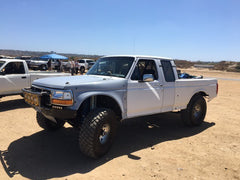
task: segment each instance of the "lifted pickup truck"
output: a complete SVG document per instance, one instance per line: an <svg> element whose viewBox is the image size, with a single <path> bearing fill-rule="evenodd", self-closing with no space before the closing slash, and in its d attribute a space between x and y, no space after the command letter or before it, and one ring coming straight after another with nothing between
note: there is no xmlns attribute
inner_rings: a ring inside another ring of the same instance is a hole
<svg viewBox="0 0 240 180"><path fill-rule="evenodd" d="M210 101L217 96L218 84L216 79L178 79L176 67L172 59L158 57L138 56L107 56L99 59L93 67L84 76L63 77L34 80L31 88L24 90L25 101L34 107L37 110L36 117L39 126L46 130L55 130L62 127L66 122L79 129L79 146L81 151L86 155L95 158L100 157L108 151L115 137L118 125L121 120L142 116L172 111L180 111L184 122L190 126L199 126L204 120L207 108L205 98Z"/></svg>
<svg viewBox="0 0 240 180"><path fill-rule="evenodd" d="M27 64L25 60L11 59L0 59L0 98L4 96L11 95L22 94L22 89L26 87L31 87L31 84L33 80L46 77L65 76L70 74L46 72L29 72Z"/></svg>

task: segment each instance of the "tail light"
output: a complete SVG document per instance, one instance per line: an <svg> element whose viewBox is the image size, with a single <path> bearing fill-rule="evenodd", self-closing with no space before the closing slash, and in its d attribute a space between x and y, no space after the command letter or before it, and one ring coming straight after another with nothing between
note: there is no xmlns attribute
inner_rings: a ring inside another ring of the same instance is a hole
<svg viewBox="0 0 240 180"><path fill-rule="evenodd" d="M218 88L218 83L216 83L216 94L218 94L218 90L219 86Z"/></svg>

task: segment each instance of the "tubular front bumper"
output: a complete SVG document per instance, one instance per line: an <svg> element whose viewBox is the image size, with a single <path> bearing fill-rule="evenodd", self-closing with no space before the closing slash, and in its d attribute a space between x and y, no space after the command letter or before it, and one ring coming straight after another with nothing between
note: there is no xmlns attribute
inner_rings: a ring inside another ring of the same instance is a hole
<svg viewBox="0 0 240 180"><path fill-rule="evenodd" d="M76 118L77 114L77 110L73 110L69 108L71 107L67 107L56 105L51 104L48 102L49 103L44 102L47 101L45 92L34 92L29 88L25 88L21 91L23 91L24 97L25 102L31 106L37 111L42 113L45 117L48 117L54 119L68 120Z"/></svg>

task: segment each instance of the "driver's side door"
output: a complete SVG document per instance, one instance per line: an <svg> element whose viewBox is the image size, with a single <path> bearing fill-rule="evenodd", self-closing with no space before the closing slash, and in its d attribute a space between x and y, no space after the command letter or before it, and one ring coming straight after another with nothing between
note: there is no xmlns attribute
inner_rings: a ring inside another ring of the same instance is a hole
<svg viewBox="0 0 240 180"><path fill-rule="evenodd" d="M152 114L161 112L162 105L163 101L163 89L162 84L159 80L159 76L156 64L157 63L155 60L143 59L139 59L129 80L128 79L127 96L127 114L128 118L133 117L144 115ZM153 76L153 81L148 82L144 81L143 80L143 75L146 74L152 74Z"/></svg>

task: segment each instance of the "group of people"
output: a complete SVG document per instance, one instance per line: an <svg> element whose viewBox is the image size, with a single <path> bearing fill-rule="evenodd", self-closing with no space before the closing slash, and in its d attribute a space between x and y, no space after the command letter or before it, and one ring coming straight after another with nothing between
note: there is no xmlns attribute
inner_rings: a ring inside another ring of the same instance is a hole
<svg viewBox="0 0 240 180"><path fill-rule="evenodd" d="M81 71L79 69L80 67L78 61L73 59L71 59L68 61L68 65L67 66L62 64L64 63L60 60L57 60L58 64L57 68L58 67L59 68L55 69L61 72L64 72L70 70L70 72L72 75L77 74ZM48 70L50 71L56 68L53 64L53 61L50 59L47 64Z"/></svg>
<svg viewBox="0 0 240 180"><path fill-rule="evenodd" d="M72 58L69 62L70 64L71 75L78 74L79 69L79 65L77 61L75 59L75 62Z"/></svg>

